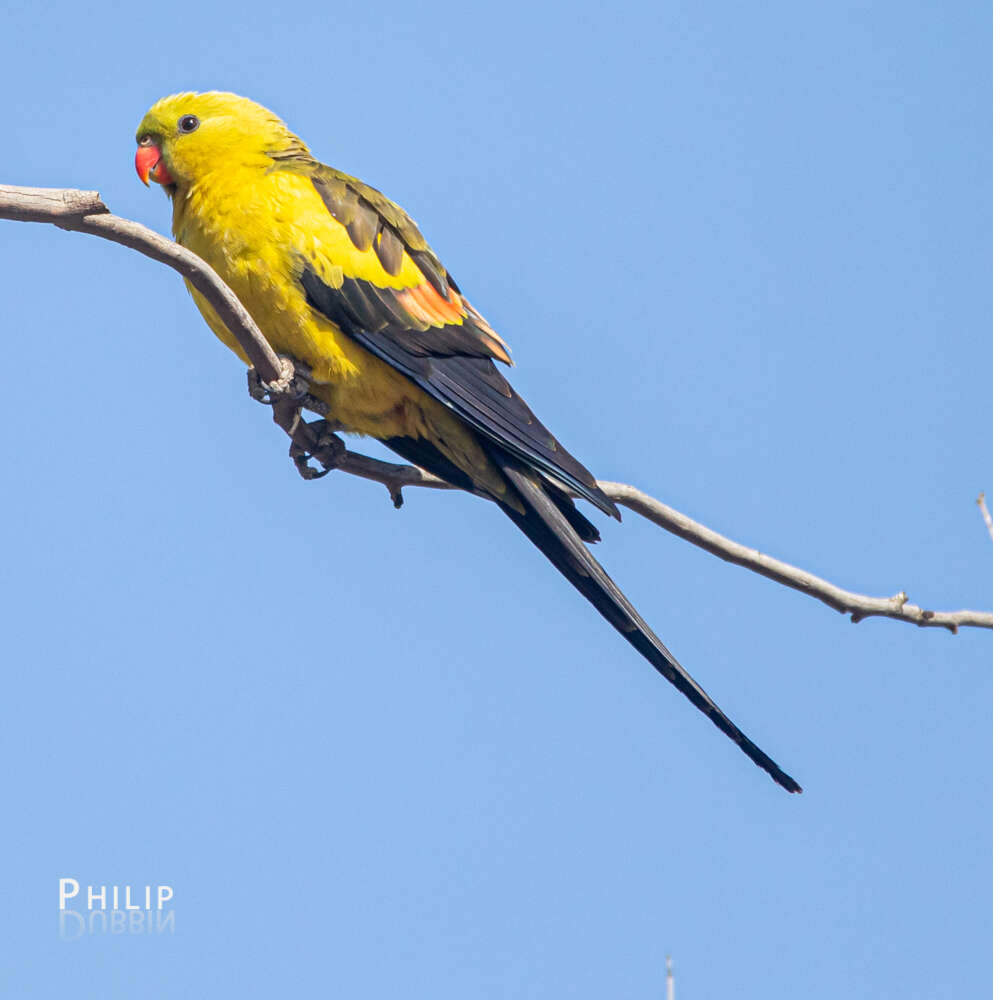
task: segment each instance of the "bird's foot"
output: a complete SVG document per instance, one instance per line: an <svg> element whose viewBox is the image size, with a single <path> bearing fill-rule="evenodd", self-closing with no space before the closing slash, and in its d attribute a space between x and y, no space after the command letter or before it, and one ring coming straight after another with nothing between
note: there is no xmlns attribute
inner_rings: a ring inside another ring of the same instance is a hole
<svg viewBox="0 0 993 1000"><path fill-rule="evenodd" d="M270 382L264 381L254 367L250 367L247 374L249 395L255 400L265 405L274 405L277 400L301 403L307 398L309 389L308 372L305 366L281 355L282 372L279 378Z"/></svg>
<svg viewBox="0 0 993 1000"><path fill-rule="evenodd" d="M340 464L347 451L345 444L333 431L334 425L322 419L307 423L301 420L298 431L293 436L289 453L301 477L308 481L321 478ZM309 464L311 459L316 460L323 467L319 469Z"/></svg>

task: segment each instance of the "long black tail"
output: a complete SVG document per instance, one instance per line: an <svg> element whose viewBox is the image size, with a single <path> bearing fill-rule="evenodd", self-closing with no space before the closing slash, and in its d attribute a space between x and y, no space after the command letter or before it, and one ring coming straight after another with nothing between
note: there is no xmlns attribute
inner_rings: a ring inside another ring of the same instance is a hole
<svg viewBox="0 0 993 1000"><path fill-rule="evenodd" d="M753 761L790 793L802 792L801 786L735 726L678 662L649 627L584 544L558 504L554 502L534 473L500 450L494 448L491 453L524 502L524 515L501 503L501 508L559 570L621 634L637 650L746 754Z"/></svg>

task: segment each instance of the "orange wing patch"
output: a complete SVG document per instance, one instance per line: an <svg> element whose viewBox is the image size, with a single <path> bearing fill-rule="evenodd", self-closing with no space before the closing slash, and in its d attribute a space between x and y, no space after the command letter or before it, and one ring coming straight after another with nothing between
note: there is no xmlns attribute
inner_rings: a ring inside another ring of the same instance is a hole
<svg viewBox="0 0 993 1000"><path fill-rule="evenodd" d="M495 358L512 365L507 345L482 317L454 288L450 288L447 298L442 296L429 281L425 280L421 284L395 292L397 301L408 314L417 321L437 327L467 324Z"/></svg>
<svg viewBox="0 0 993 1000"><path fill-rule="evenodd" d="M452 324L461 324L465 316L460 297L450 289L450 299L443 298L428 281L418 285L398 292L397 298L401 304L412 316L436 326Z"/></svg>

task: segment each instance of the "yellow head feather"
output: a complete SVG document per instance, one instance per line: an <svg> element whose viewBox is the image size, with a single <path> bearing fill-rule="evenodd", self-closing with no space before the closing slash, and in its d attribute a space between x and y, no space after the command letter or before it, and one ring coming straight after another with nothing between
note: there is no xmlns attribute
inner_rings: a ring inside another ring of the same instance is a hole
<svg viewBox="0 0 993 1000"><path fill-rule="evenodd" d="M261 105L232 93L218 92L190 93L171 95L160 100L147 112L137 131L138 142L150 142L159 147L170 175L178 186L194 183L212 170L241 166L271 166L273 156L308 155L307 147L276 115Z"/></svg>

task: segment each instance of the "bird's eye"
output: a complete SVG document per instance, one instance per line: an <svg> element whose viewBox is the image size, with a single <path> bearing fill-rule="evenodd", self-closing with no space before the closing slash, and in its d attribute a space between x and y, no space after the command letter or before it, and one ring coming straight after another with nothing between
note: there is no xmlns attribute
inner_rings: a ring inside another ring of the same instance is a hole
<svg viewBox="0 0 993 1000"><path fill-rule="evenodd" d="M200 123L199 119L193 115L184 115L179 119L177 127L180 133L188 134L193 132L199 127Z"/></svg>

